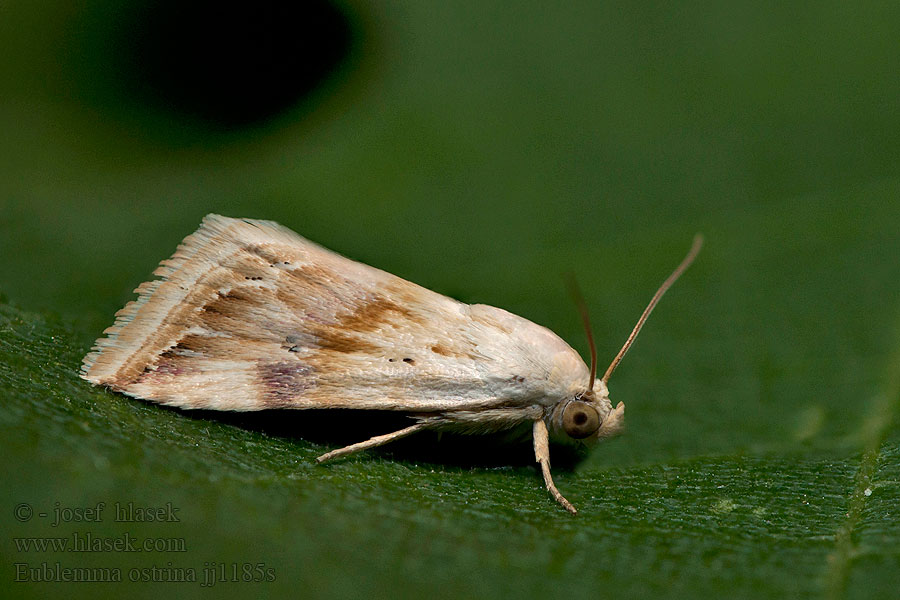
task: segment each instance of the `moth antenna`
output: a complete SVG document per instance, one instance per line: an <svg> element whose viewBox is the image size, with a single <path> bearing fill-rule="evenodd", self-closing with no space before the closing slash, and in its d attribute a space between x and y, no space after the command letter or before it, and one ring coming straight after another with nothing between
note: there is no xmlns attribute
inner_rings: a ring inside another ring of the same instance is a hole
<svg viewBox="0 0 900 600"><path fill-rule="evenodd" d="M590 350L591 358L590 376L588 390L593 390L597 369L597 353L589 318L588 308L574 274L569 274L568 278L568 284L570 293L575 301L581 316L587 337Z"/></svg>
<svg viewBox="0 0 900 600"><path fill-rule="evenodd" d="M650 302L643 312L625 343L606 371L601 380L606 385L610 377L629 349L652 311L662 296L693 262L702 247L703 241L703 235L699 233L695 236L690 250L682 261L657 290Z"/></svg>

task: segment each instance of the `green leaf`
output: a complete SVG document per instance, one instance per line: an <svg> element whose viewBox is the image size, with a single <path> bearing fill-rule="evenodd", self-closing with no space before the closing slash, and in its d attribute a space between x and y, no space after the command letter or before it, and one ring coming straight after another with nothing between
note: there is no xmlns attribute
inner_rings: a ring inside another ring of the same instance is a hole
<svg viewBox="0 0 900 600"><path fill-rule="evenodd" d="M900 177L900 80L893 75L900 16L896 5L566 3L471 4L417 3L345 7L358 34L355 59L294 108L257 125L222 130L190 116L174 114L120 84L111 62L131 13L117 3L97 0L80 4L8 2L0 20L0 258L0 434L5 481L1 489L3 597L201 596L209 572L227 575L211 589L217 596L384 597L895 598L900 587ZM563 273L576 272L590 308L602 364L616 353L653 291L702 230L707 243L697 262L664 298L610 383L612 400L627 403L627 433L579 458L552 447L556 483L580 511L572 518L543 490L528 443L426 435L320 467L312 459L325 450L391 429L393 421L373 415L224 415L171 410L93 388L77 376L81 359L130 293L208 212L276 220L327 247L465 301L495 304L549 327L587 354L577 313L565 292ZM75 539L155 541L147 551L41 552L37 538ZM68 577L120 574L122 583L48 583L69 568ZM178 520L139 522L133 509L149 507Z"/></svg>

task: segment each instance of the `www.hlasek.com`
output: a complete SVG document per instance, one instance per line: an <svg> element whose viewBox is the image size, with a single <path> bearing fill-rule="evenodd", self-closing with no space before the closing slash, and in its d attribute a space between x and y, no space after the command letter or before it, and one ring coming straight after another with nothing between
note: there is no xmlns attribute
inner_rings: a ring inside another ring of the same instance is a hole
<svg viewBox="0 0 900 600"><path fill-rule="evenodd" d="M79 553L102 552L119 552L123 553L138 552L187 552L186 543L184 537L154 537L138 538L127 532L117 536L96 536L91 531L83 532L75 531L70 536L62 537L14 537L13 541L17 551L21 553L32 552L70 552Z"/></svg>

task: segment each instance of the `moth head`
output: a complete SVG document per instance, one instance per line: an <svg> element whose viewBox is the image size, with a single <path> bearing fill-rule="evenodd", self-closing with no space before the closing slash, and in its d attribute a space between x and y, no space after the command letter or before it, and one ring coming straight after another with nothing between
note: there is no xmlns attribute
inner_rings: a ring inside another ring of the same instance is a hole
<svg viewBox="0 0 900 600"><path fill-rule="evenodd" d="M562 403L558 410L559 416L558 421L560 429L571 439L588 443L615 436L622 432L624 425L624 404L620 403L613 409L608 397L608 393L605 383L601 381L596 381L593 390L587 390Z"/></svg>
<svg viewBox="0 0 900 600"><path fill-rule="evenodd" d="M610 377L633 343L649 315L663 295L688 267L693 261L702 246L702 236L697 234L688 253L679 265L661 285L640 317L626 341L601 378L597 379L597 355L584 299L574 279L570 279L570 287L580 311L588 339L591 355L590 377L586 389L559 405L554 412L553 419L570 439L589 441L615 436L624 429L624 403L620 402L613 410L609 397L607 385Z"/></svg>

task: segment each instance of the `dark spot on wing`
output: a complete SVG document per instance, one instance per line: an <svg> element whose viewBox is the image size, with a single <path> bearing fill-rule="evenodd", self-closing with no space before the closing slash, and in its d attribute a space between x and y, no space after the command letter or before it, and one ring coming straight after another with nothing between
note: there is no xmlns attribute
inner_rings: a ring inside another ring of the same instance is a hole
<svg viewBox="0 0 900 600"><path fill-rule="evenodd" d="M403 359L403 362L410 364L414 364L414 359L408 357Z"/></svg>
<svg viewBox="0 0 900 600"><path fill-rule="evenodd" d="M264 391L263 402L267 408L281 408L288 407L308 390L315 386L315 371L313 367L296 361L280 361L282 362L262 363L258 364L257 371Z"/></svg>

